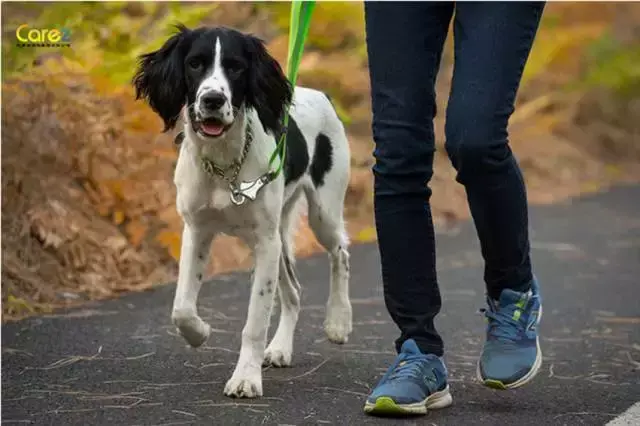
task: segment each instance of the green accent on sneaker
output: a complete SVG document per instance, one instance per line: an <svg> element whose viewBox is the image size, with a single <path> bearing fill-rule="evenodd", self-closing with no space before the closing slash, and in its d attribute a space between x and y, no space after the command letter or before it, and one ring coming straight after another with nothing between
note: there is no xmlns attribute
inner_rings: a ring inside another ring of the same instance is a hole
<svg viewBox="0 0 640 426"><path fill-rule="evenodd" d="M364 413L380 416L401 417L401 416L422 415L427 413L428 409L440 409L448 407L452 404L452 398L448 386L441 391L433 393L423 401L410 404L398 404L391 397L385 396L378 397L374 403L367 401L364 407Z"/></svg>
<svg viewBox="0 0 640 426"><path fill-rule="evenodd" d="M367 413L380 415L393 416L416 414L422 414L426 413L426 406L422 405L421 407L404 407L397 404L391 397L379 397L374 404L366 403L364 410Z"/></svg>
<svg viewBox="0 0 640 426"><path fill-rule="evenodd" d="M502 390L506 390L508 389L501 381L497 380L486 379L483 383L486 386L493 389Z"/></svg>
<svg viewBox="0 0 640 426"><path fill-rule="evenodd" d="M389 367L367 398L364 409L366 413L387 415L392 414L425 414L427 409L443 408L451 404L452 400L447 383L447 370L442 359L434 354L423 354L414 339L407 339L402 345L401 349L393 363Z"/></svg>
<svg viewBox="0 0 640 426"><path fill-rule="evenodd" d="M519 321L521 314L521 310L515 310L512 318L513 318L514 321Z"/></svg>
<svg viewBox="0 0 640 426"><path fill-rule="evenodd" d="M514 311L513 317L512 317L514 321L518 321L519 320L522 313L522 310L525 309L525 306L528 300L528 298L524 294L520 299L515 305L515 306L519 308Z"/></svg>

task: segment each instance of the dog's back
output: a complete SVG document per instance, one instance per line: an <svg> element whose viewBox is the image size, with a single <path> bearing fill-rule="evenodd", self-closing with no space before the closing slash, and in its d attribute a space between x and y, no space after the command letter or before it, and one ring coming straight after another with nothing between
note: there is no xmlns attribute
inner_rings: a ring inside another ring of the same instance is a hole
<svg viewBox="0 0 640 426"><path fill-rule="evenodd" d="M314 187L318 189L327 186L339 191L346 188L349 178L349 172L350 150L344 127L332 103L326 94L314 89L297 86L294 91L290 114L289 126L287 138L287 153L285 169L285 180L288 185L307 173Z"/></svg>

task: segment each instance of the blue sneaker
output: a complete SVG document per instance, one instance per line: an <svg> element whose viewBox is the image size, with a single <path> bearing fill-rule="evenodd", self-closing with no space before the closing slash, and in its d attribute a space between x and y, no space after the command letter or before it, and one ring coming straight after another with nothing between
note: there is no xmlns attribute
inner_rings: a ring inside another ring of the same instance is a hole
<svg viewBox="0 0 640 426"><path fill-rule="evenodd" d="M530 290L525 293L518 292L508 289L503 290L498 301L487 298L489 310L482 310L488 322L487 331L487 337L477 369L478 379L486 386L501 390L517 388L531 381L538 372L542 362L542 358L537 329L542 313L541 298L538 283L534 277Z"/></svg>
<svg viewBox="0 0 640 426"><path fill-rule="evenodd" d="M441 359L433 354L422 354L413 339L408 339L404 343L398 356L367 399L364 409L365 413L390 416L399 415L426 414L428 408L433 409L444 408L452 405L452 399L447 382L447 370Z"/></svg>

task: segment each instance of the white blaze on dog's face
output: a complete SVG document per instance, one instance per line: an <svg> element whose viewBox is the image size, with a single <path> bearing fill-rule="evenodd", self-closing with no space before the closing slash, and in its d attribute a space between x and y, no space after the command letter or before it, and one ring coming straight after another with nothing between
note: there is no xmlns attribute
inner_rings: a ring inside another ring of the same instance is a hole
<svg viewBox="0 0 640 426"><path fill-rule="evenodd" d="M212 137L218 137L222 135L227 127L233 123L234 117L233 107L231 102L232 96L232 88L229 79L227 78L225 69L222 64L222 44L219 36L216 40L213 58L213 63L208 73L202 81L197 89L194 107L195 115L196 119L200 124L198 131L205 136Z"/></svg>
<svg viewBox="0 0 640 426"><path fill-rule="evenodd" d="M292 92L291 87L276 60L268 54L261 39L224 27L190 29L179 26L179 32L168 39L160 49L141 56L139 66L134 79L137 97L145 99L164 121L166 131L175 126L182 110L186 106L189 125L201 138L214 139L222 137L233 124L244 106L255 109L266 131L279 132L284 108L290 103Z"/></svg>
<svg viewBox="0 0 640 426"><path fill-rule="evenodd" d="M233 123L239 109L246 99L240 95L246 91L248 77L247 72L248 62L242 40L221 32L205 34L194 41L187 55L185 73L188 89L187 97L190 106L188 117L194 130L201 136L205 138L218 138L224 135Z"/></svg>

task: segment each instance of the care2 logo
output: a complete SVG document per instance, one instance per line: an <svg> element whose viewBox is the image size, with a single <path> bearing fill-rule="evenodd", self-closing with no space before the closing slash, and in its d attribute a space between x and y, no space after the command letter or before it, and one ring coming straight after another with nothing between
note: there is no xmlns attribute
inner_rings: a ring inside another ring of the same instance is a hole
<svg viewBox="0 0 640 426"><path fill-rule="evenodd" d="M17 47L56 47L71 46L71 30L67 28L32 28L27 24L21 24L16 30Z"/></svg>

